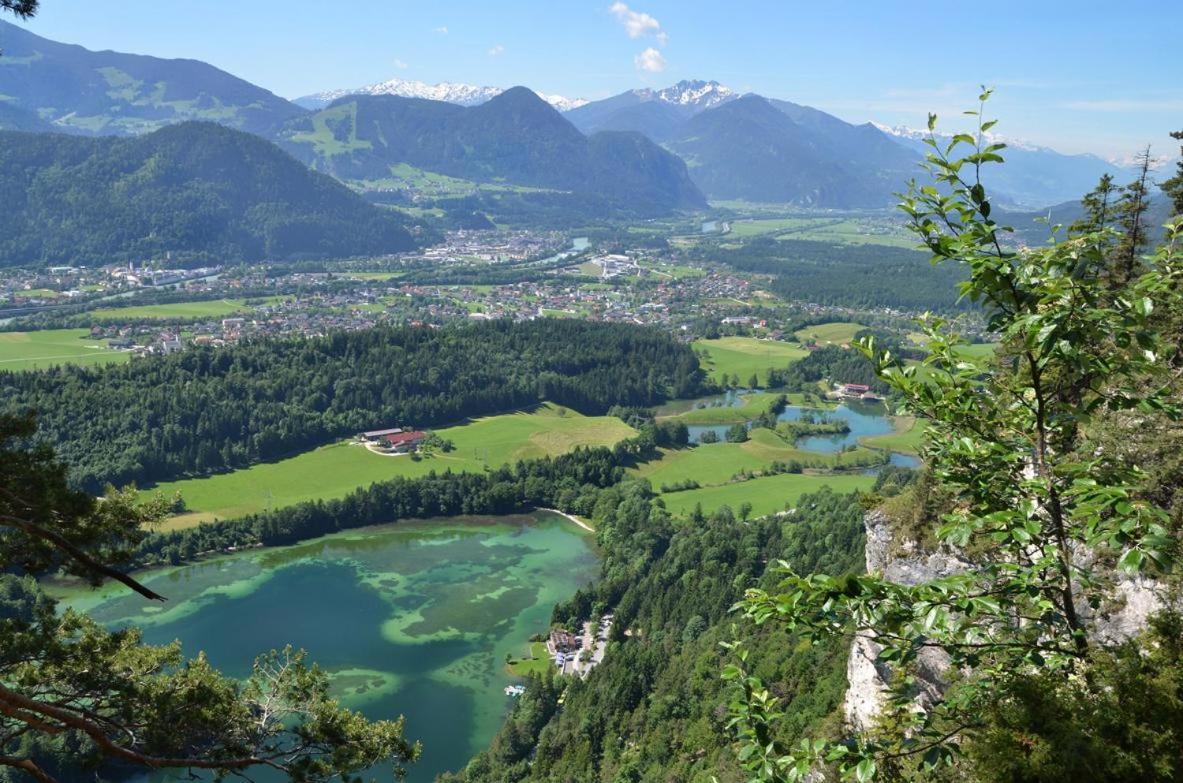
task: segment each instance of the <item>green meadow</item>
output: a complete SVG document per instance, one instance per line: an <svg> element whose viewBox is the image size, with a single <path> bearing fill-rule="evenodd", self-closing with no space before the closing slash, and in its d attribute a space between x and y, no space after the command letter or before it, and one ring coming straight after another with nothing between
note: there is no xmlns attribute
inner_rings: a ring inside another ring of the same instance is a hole
<svg viewBox="0 0 1183 783"><path fill-rule="evenodd" d="M213 300L144 305L119 308L109 308L94 310L89 314L97 319L122 321L138 319L173 319L222 318L249 311L252 306L242 299ZM278 301L283 297L267 297L264 302L269 303Z"/></svg>
<svg viewBox="0 0 1183 783"><path fill-rule="evenodd" d="M871 217L762 217L753 219L743 219L732 221L728 237L745 238L766 235L775 235L777 239L818 241L839 244L873 244L892 247L915 248L918 242L904 227L892 221Z"/></svg>
<svg viewBox="0 0 1183 783"><path fill-rule="evenodd" d="M838 467L869 455L869 449L859 448L844 454L826 453L802 450L787 442L771 430L758 428L751 431L750 439L742 443L723 442L662 451L661 459L644 463L633 470L636 474L649 480L655 489L685 481L694 481L702 485L717 485L727 483L740 470L757 471L766 468L774 462L800 461L812 464L823 463L830 467Z"/></svg>
<svg viewBox="0 0 1183 783"><path fill-rule="evenodd" d="M715 339L694 341L693 347L700 352L705 350L706 356L700 360L703 367L714 381L721 381L723 375L739 376L741 384L746 384L754 373L760 382L765 383L768 369L782 369L793 362L807 355L807 351L799 346L782 342L745 337L724 337Z"/></svg>
<svg viewBox="0 0 1183 783"><path fill-rule="evenodd" d="M851 343L858 332L866 328L861 324L850 322L835 322L805 327L795 332L797 339L803 343L813 342L819 345L838 345Z"/></svg>
<svg viewBox="0 0 1183 783"><path fill-rule="evenodd" d="M0 332L0 370L23 370L42 369L61 364L95 365L127 361L131 353L108 349L106 340L91 339L87 329L55 329L26 332Z"/></svg>
<svg viewBox="0 0 1183 783"><path fill-rule="evenodd" d="M187 511L167 521L168 528L183 528L218 518L226 519L310 500L339 498L360 487L399 476L413 477L447 470L476 472L521 460L565 453L579 446L611 445L634 434L633 429L615 417L590 417L547 403L536 410L485 417L435 431L455 445L453 452L435 453L417 460L408 455L390 456L370 452L365 446L349 441L337 442L281 460L213 476L163 483L146 490L171 496L180 491Z"/></svg>
<svg viewBox="0 0 1183 783"><path fill-rule="evenodd" d="M805 474L782 474L718 486L704 487L700 489L664 494L660 498L674 516L686 517L699 505L707 514L727 504L736 514L743 503L751 503L753 517L765 516L791 507L803 495L827 486L840 493L869 490L875 481L875 476L859 474L813 475Z"/></svg>
<svg viewBox="0 0 1183 783"><path fill-rule="evenodd" d="M923 440L925 429L925 422L910 416L898 416L891 419L896 431L889 434L864 437L860 439L861 443L867 446L907 454L918 455Z"/></svg>

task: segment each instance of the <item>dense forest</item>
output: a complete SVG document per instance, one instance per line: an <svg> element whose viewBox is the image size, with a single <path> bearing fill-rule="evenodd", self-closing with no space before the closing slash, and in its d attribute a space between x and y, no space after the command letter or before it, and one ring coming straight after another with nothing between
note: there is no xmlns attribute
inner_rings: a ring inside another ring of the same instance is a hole
<svg viewBox="0 0 1183 783"><path fill-rule="evenodd" d="M550 320L526 323L494 322L441 328L390 327L307 340L298 338L247 342L227 349L196 348L182 353L103 368L64 367L41 373L0 373L0 408L7 412L37 411L40 439L55 446L77 485L95 491L105 483L146 482L243 466L321 444L363 430L396 426L429 427L551 400L588 414L603 413L614 405L652 405L673 397L694 395L703 379L693 352L663 333L631 326Z"/></svg>
<svg viewBox="0 0 1183 783"><path fill-rule="evenodd" d="M491 745L463 769L441 779L447 783L510 783L514 781L718 781L730 783L747 779L734 757L726 722L730 686L718 676L729 655L720 643L735 640L731 608L747 588L766 582L765 563L782 557L804 572L856 573L863 568L862 506L856 496L822 492L802 498L796 516L738 523L727 510L693 526L674 526L643 484L626 483L601 492L594 515L605 557L601 582L555 609L554 621L569 624L594 612L616 611L606 660L584 680L560 681L541 679L532 683ZM764 633L746 643L793 718L782 725L780 739L790 742L804 731L828 724L845 691L846 645L839 643L801 648L783 633Z"/></svg>
<svg viewBox="0 0 1183 783"><path fill-rule="evenodd" d="M0 198L6 206L0 214L0 258L3 264L102 262L171 256L175 264L385 254L412 249L416 243L404 214L370 204L330 177L310 170L262 138L210 123L188 122L134 138L85 138L61 134L0 133Z"/></svg>
<svg viewBox="0 0 1183 783"><path fill-rule="evenodd" d="M760 237L744 242L739 248L705 244L695 254L700 260L730 266L741 271L772 275L771 290L788 300L861 308L891 308L915 312L929 311L942 312L971 309L972 303L959 300L957 285L966 275L955 266L932 266L926 254L914 250L873 245L836 245L826 242Z"/></svg>

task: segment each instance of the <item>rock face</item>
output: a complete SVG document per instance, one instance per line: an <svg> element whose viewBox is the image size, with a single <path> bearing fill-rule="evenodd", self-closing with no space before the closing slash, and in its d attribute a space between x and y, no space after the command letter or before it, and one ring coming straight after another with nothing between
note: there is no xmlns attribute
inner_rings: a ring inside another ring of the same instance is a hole
<svg viewBox="0 0 1183 783"><path fill-rule="evenodd" d="M880 574L889 580L900 584L911 585L965 571L971 565L950 548L941 547L934 551L923 551L912 541L895 542L889 519L880 510L868 512L864 519L866 537L865 554L867 572ZM1163 585L1150 577L1114 575L1113 600L1088 619L1090 636L1105 645L1127 640L1146 629L1149 617L1167 607L1169 600ZM882 706L891 674L890 668L876 660L881 647L875 642L873 633L856 635L849 657L847 668L848 688L844 704L845 721L857 732L871 728ZM948 667L948 657L941 651L929 649L920 654L916 679L920 690L917 700L921 708L930 705L945 687L944 673Z"/></svg>
<svg viewBox="0 0 1183 783"><path fill-rule="evenodd" d="M864 519L866 536L865 555L867 573L881 573L887 579L900 584L912 585L965 570L969 565L953 551L945 548L930 552L921 551L913 542L895 543L889 519L880 510L868 512ZM881 647L874 641L874 634L860 634L855 638L847 665L848 688L844 706L846 720L855 730L862 731L870 728L881 707L891 674L888 667L876 661ZM930 649L921 653L917 678L921 691L918 697L921 706L929 704L938 696L944 686L943 673L948 665L948 657L941 651Z"/></svg>

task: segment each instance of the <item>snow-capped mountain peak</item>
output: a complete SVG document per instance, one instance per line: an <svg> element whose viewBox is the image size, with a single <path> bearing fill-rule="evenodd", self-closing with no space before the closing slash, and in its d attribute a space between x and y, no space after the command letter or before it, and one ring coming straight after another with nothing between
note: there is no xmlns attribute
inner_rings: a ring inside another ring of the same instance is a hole
<svg viewBox="0 0 1183 783"><path fill-rule="evenodd" d="M353 89L336 89L304 96L295 100L297 104L313 109L320 108L344 96L357 94L374 95L394 95L404 97L419 98L447 102L465 106L471 106L483 103L503 92L504 88L488 86L479 86L462 83L444 82L429 84L419 81L395 78ZM588 101L581 99L572 99L559 95L537 94L561 112L583 105Z"/></svg>
<svg viewBox="0 0 1183 783"><path fill-rule="evenodd" d="M1049 148L1037 145L1024 140L992 133L987 131L983 136L988 143L1004 143L1012 148L1035 152L1055 152ZM921 140L928 137L929 131L914 128L904 125L890 126L882 123L871 121L872 125L886 134L901 138ZM938 130L936 134L937 138L948 140L953 134Z"/></svg>
<svg viewBox="0 0 1183 783"><path fill-rule="evenodd" d="M589 100L581 98L569 98L559 95L552 95L539 92L536 91L536 94L560 112L565 112L587 104Z"/></svg>
<svg viewBox="0 0 1183 783"><path fill-rule="evenodd" d="M691 105L703 108L709 108L732 99L736 96L735 92L729 88L715 81L685 80L661 90L656 94L660 100L681 105Z"/></svg>
<svg viewBox="0 0 1183 783"><path fill-rule="evenodd" d="M660 90L645 88L633 90L633 94L648 100L658 100L663 102L702 110L710 108L738 97L734 90L715 81L685 80Z"/></svg>

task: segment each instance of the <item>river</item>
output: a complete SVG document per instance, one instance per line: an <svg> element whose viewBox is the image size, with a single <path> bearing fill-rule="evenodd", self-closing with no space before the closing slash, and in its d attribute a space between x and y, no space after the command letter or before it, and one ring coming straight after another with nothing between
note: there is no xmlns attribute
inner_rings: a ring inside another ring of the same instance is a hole
<svg viewBox="0 0 1183 783"><path fill-rule="evenodd" d="M340 533L292 546L253 550L144 574L144 582L170 599L164 606L154 605L117 587L94 591L57 588L64 601L110 627L139 626L147 643L162 644L179 638L187 655L204 649L213 664L231 676L246 677L255 654L288 644L308 650L311 658L332 674L333 690L347 704L376 719L407 715L406 736L423 741L423 758L409 767L408 782L430 781L442 770L461 768L473 754L486 747L499 728L509 703L502 689L513 680L504 669L507 654L520 656L530 635L547 630L552 607L595 578L599 567L589 534L557 515L541 513L529 516L456 519L396 524ZM271 780L265 772L251 778Z"/></svg>

